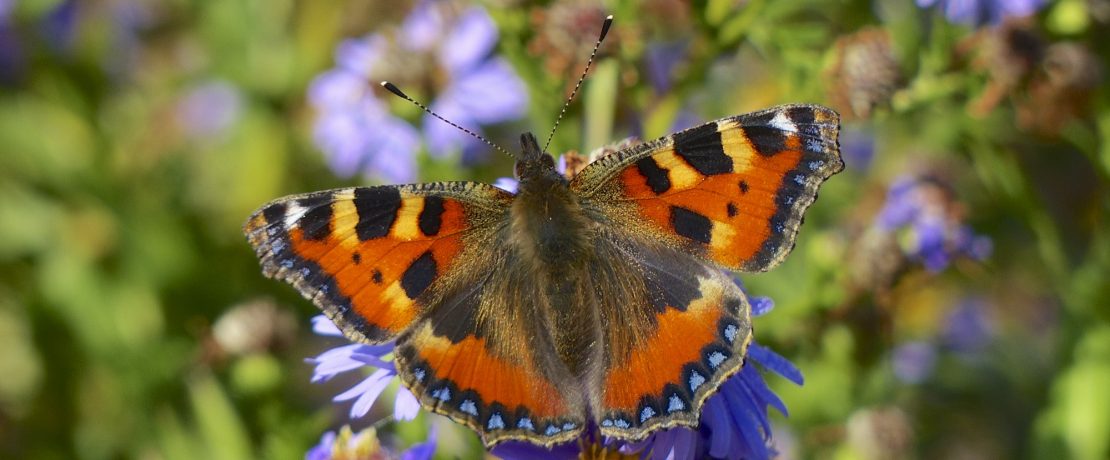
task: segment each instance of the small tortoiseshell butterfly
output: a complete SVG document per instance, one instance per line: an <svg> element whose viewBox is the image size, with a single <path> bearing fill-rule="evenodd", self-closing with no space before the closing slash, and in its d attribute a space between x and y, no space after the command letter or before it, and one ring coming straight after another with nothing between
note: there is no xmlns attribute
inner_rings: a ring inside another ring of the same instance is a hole
<svg viewBox="0 0 1110 460"><path fill-rule="evenodd" d="M287 281L328 315L351 340L373 344L395 341L395 364L401 379L427 410L451 417L479 433L487 446L514 439L547 446L577 438L587 426L596 426L601 435L631 442L670 426L697 426L703 402L742 367L752 333L750 305L743 292L723 270L766 271L779 264L792 248L805 211L815 200L820 183L843 168L837 144L839 120L836 112L816 105L787 105L719 120L618 151L591 163L568 181L530 133L521 135L522 149L515 157L519 189L515 194L483 183L450 182L337 189L280 198L259 208L244 226L266 276Z"/></svg>

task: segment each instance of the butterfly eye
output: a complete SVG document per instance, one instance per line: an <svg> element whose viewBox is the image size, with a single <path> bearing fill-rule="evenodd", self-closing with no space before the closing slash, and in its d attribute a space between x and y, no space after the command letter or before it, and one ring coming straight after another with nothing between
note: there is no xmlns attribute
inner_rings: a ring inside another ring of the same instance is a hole
<svg viewBox="0 0 1110 460"><path fill-rule="evenodd" d="M545 167L552 168L554 168L555 164L553 157L547 154L541 156L541 161Z"/></svg>

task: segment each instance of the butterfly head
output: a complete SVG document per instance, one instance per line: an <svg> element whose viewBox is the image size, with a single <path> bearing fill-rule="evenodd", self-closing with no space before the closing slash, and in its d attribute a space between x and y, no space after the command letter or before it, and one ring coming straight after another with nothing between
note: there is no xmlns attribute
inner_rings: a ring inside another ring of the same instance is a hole
<svg viewBox="0 0 1110 460"><path fill-rule="evenodd" d="M539 146L536 138L530 131L521 135L522 150L516 157L514 171L521 184L522 191L536 185L545 184L550 185L567 183L565 177L557 171L553 157L543 152Z"/></svg>

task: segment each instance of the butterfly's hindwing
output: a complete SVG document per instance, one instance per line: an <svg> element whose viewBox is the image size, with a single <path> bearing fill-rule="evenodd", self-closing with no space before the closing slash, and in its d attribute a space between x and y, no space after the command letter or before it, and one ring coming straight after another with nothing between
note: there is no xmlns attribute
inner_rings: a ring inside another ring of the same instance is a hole
<svg viewBox="0 0 1110 460"><path fill-rule="evenodd" d="M629 227L670 239L725 267L747 271L765 271L780 263L791 249L806 208L815 200L818 188L823 181L843 168L837 144L838 117L835 112L818 106L788 105L712 122L619 152L590 165L571 184L583 197L595 203L611 218Z"/></svg>
<svg viewBox="0 0 1110 460"><path fill-rule="evenodd" d="M727 274L705 262L662 245L630 240L623 236L610 235L598 244L614 247L623 257L617 264L625 264L638 282L640 294L618 296L612 287L598 286L606 351L603 368L594 390L595 421L602 435L631 440L641 439L658 429L680 425L696 427L704 400L714 393L719 385L741 368L751 336L750 307L743 293ZM646 314L649 321L635 321Z"/></svg>
<svg viewBox="0 0 1110 460"><path fill-rule="evenodd" d="M481 276L459 281L456 289L431 303L428 312L413 328L398 338L396 360L402 379L427 409L450 417L477 431L488 447L509 440L522 440L541 445L549 446L576 438L585 427L585 404L581 388L558 357L541 309L548 305L541 286L530 272L514 269L513 255L501 241L488 244Z"/></svg>

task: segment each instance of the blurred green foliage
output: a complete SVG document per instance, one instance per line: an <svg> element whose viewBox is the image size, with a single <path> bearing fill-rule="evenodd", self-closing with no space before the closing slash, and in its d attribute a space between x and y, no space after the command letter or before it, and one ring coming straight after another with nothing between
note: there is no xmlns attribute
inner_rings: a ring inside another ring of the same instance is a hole
<svg viewBox="0 0 1110 460"><path fill-rule="evenodd" d="M846 131L861 133L875 153L827 182L787 263L770 273L745 277L751 292L775 298L777 309L757 322L757 338L794 361L807 376L804 388L771 379L792 415L776 421L786 454L808 458L1108 458L1110 454L1110 212L1110 102L1104 84L1110 50L1110 7L1105 0L1059 0L1026 21L979 27L949 23L939 11L917 7L911 0L695 1L533 2L492 0L485 4L502 31L498 49L530 87L529 118L488 130L493 141L508 146L522 129L547 132L592 43L568 48L541 38L578 32L557 29L556 15L605 10L618 18L609 44L555 139L555 149L588 151L634 133L649 138L669 133L678 117L717 118L785 102L828 103L842 112ZM328 401L350 381L311 385L304 358L336 344L312 337L307 320L314 310L287 286L264 279L239 227L258 205L282 195L364 182L333 176L311 138L313 115L304 98L311 78L329 67L338 41L397 24L409 6L368 0L99 1L24 0L8 5L0 37L0 458L165 458L301 458L322 432L344 423L344 410ZM962 258L938 274L904 262L891 276L857 275L864 241L888 185L900 175L927 173L944 178L960 218L994 242L993 256L981 263ZM980 299L990 326L985 343L968 352L944 346L951 312L967 298ZM191 126L181 107L196 90L214 82L232 89L232 117L212 130ZM422 179L494 179L511 171L507 157L461 168L457 159L420 158ZM937 345L931 372L915 383L896 378L896 349L910 341ZM661 41L682 43L684 52L668 71L669 86L661 91L649 82L645 54ZM440 456L479 455L476 440L466 431L440 431ZM254 310L236 348L216 332L222 316L246 307ZM427 416L411 423L381 428L385 438L406 445L423 439ZM418 122L420 114L393 100L396 113ZM598 22L580 24L591 36Z"/></svg>

